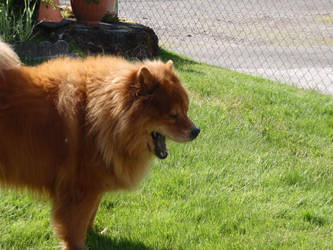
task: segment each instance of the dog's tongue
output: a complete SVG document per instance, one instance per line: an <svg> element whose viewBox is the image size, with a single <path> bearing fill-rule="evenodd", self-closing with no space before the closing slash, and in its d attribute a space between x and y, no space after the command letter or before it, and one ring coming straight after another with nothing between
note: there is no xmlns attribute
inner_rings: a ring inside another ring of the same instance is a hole
<svg viewBox="0 0 333 250"><path fill-rule="evenodd" d="M155 154L158 158L163 159L165 159L168 155L168 153L166 147L165 136L164 136L161 134L156 132L152 132L151 134L154 142L155 149Z"/></svg>

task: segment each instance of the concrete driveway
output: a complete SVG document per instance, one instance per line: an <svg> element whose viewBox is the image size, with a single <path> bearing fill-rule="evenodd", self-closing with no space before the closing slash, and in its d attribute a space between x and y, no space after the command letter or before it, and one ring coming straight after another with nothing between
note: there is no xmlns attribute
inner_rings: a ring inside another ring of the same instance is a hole
<svg viewBox="0 0 333 250"><path fill-rule="evenodd" d="M333 95L333 0L251 0L247 1L227 0L119 0L119 17L144 24L154 29L158 36L163 47L203 62L249 74L260 76L298 86L302 88L317 90L324 93ZM61 0L61 3L69 3L69 0Z"/></svg>
<svg viewBox="0 0 333 250"><path fill-rule="evenodd" d="M203 0L119 0L119 16L128 20L132 20L152 27L158 35L162 46L200 61L242 72L260 76L309 89L314 89L327 94L333 94L333 0L277 0L252 0L248 1L230 0Z"/></svg>

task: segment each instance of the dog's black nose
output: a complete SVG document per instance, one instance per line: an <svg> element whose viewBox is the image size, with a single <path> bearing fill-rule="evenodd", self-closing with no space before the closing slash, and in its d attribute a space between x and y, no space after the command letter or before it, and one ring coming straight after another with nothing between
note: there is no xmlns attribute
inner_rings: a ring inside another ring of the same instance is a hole
<svg viewBox="0 0 333 250"><path fill-rule="evenodd" d="M196 127L192 128L192 129L190 133L190 137L192 141L193 140L199 135L200 131L200 129Z"/></svg>

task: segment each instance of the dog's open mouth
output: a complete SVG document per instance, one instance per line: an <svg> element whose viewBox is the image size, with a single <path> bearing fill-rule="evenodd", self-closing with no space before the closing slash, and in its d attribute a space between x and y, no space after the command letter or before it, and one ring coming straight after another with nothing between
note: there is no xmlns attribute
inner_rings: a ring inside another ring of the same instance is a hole
<svg viewBox="0 0 333 250"><path fill-rule="evenodd" d="M165 136L157 132L152 132L151 134L154 144L154 152L157 157L161 159L165 159L168 155L168 153L166 147L166 140Z"/></svg>

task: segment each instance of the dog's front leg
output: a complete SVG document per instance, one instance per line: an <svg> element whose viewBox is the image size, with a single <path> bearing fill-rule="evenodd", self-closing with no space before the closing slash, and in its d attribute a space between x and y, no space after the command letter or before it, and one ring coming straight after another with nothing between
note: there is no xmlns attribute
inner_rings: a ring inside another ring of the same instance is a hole
<svg viewBox="0 0 333 250"><path fill-rule="evenodd" d="M89 223L88 225L88 229L93 230L94 228L94 222L98 209L100 203L102 198L102 195L100 195L99 194L98 199L96 203L96 205L92 211L93 211L90 217Z"/></svg>
<svg viewBox="0 0 333 250"><path fill-rule="evenodd" d="M100 195L96 193L85 193L79 192L76 194L72 192L71 195L67 194L58 195L57 198L54 198L53 203L52 217L54 230L57 236L62 240L63 246L63 250L82 250L86 248L84 243L87 231L87 229L92 217L93 217L97 207L100 200Z"/></svg>

